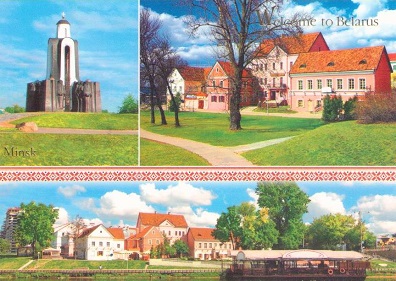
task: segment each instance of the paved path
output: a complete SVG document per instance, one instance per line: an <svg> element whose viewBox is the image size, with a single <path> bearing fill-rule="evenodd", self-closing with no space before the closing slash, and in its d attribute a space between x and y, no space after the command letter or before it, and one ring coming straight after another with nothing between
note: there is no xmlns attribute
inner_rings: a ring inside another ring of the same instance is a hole
<svg viewBox="0 0 396 281"><path fill-rule="evenodd" d="M268 113L261 111L257 112L253 110L257 108L256 106L250 106L248 107L244 107L241 111L242 116L245 115L267 116L277 116L281 117L298 118L308 118L319 119L323 116L322 115L321 113L316 113L304 112L292 113L286 114L288 113Z"/></svg>
<svg viewBox="0 0 396 281"><path fill-rule="evenodd" d="M241 145L233 147L229 147L230 150L236 153L242 153L251 150L259 149L265 147L273 145L278 144L285 141L290 139L294 137L292 136L293 137L289 137L274 139L269 140L255 143L243 145Z"/></svg>
<svg viewBox="0 0 396 281"><path fill-rule="evenodd" d="M231 149L223 147L218 147L203 143L195 141L174 137L157 134L140 129L140 137L143 138L169 144L180 147L187 150L197 154L207 160L211 165L216 166L225 166L246 167L253 166L253 164L241 156L233 152Z"/></svg>

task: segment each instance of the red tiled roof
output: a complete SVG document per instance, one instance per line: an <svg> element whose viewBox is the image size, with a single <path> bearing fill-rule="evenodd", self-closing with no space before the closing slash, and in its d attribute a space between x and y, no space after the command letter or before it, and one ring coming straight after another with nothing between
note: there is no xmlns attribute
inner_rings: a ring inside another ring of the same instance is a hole
<svg viewBox="0 0 396 281"><path fill-rule="evenodd" d="M185 81L205 81L205 75L204 77L205 70L204 68L192 67L188 66L178 67L177 69Z"/></svg>
<svg viewBox="0 0 396 281"><path fill-rule="evenodd" d="M139 240L139 239L144 237L150 230L154 228L154 226L151 226L144 228L142 231L133 236L127 239L135 240Z"/></svg>
<svg viewBox="0 0 396 281"><path fill-rule="evenodd" d="M167 220L171 223L176 227L188 227L188 225L183 215L168 214L150 213L139 213L141 224L145 225L158 226L166 220Z"/></svg>
<svg viewBox="0 0 396 281"><path fill-rule="evenodd" d="M191 234L195 241L200 240L209 240L216 241L218 240L214 237L213 237L212 233L214 229L215 228L190 228L189 230Z"/></svg>
<svg viewBox="0 0 396 281"><path fill-rule="evenodd" d="M113 235L115 239L125 239L124 233L122 228L107 228L108 231Z"/></svg>
<svg viewBox="0 0 396 281"><path fill-rule="evenodd" d="M389 53L388 56L390 61L396 61L396 53Z"/></svg>
<svg viewBox="0 0 396 281"><path fill-rule="evenodd" d="M329 72L354 71L375 70L379 64L382 54L385 50L384 46L360 48L340 50L317 52L303 53L299 55L291 70L290 74L306 73Z"/></svg>
<svg viewBox="0 0 396 281"><path fill-rule="evenodd" d="M234 72L234 68L232 66L230 62L222 61L218 61L218 62L222 68L225 72L227 76L233 76ZM244 69L242 73L242 77L245 78L251 78L252 75L251 74L248 70Z"/></svg>
<svg viewBox="0 0 396 281"><path fill-rule="evenodd" d="M319 32L314 32L316 33L299 34L295 36L283 36L272 39L266 39L261 42L257 50L259 56L264 56L271 52L272 49L276 46L278 46L288 54L297 54L302 53L309 52L313 45L316 40L321 33Z"/></svg>

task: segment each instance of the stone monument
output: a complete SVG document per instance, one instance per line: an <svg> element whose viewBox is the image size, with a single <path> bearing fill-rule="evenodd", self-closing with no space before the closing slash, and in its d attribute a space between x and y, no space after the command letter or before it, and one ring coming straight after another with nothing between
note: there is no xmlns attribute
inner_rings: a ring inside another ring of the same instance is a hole
<svg viewBox="0 0 396 281"><path fill-rule="evenodd" d="M71 38L70 24L65 18L64 12L62 18L57 24L56 38L49 38L48 42L47 65L47 76L45 80L32 82L27 84L26 111L30 112L43 111L56 112L54 111L77 112L101 112L101 101L100 86L99 82L93 82L89 80L81 81L79 75L78 41Z"/></svg>

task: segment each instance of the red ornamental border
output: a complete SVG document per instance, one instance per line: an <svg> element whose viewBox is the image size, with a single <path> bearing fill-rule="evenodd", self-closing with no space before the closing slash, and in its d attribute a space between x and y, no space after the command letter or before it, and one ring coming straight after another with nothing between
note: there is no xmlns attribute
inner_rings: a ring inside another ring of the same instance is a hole
<svg viewBox="0 0 396 281"><path fill-rule="evenodd" d="M62 181L128 181L143 182L166 181L396 181L396 167L272 167L242 168L180 167L80 167L4 167L0 169L0 182L24 181L39 182Z"/></svg>

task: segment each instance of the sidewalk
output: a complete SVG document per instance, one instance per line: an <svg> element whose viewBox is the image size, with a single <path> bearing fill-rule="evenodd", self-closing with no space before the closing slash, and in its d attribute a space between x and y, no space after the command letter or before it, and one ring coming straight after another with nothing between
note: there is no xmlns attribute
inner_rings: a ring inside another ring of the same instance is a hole
<svg viewBox="0 0 396 281"><path fill-rule="evenodd" d="M249 167L254 166L253 164L241 156L233 152L231 149L223 147L218 147L203 143L176 137L172 137L153 133L140 129L140 137L143 138L163 143L169 144L180 147L184 149L199 155L208 161L211 165L216 166L243 167Z"/></svg>

